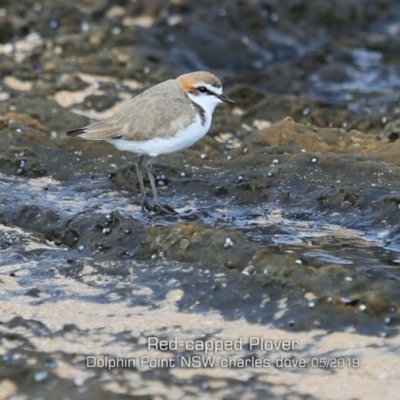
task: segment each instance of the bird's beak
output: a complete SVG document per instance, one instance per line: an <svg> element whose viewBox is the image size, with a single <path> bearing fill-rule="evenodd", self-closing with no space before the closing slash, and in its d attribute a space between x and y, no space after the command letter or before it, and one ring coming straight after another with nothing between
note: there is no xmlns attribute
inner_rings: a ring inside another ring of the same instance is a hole
<svg viewBox="0 0 400 400"><path fill-rule="evenodd" d="M235 101L226 96L227 95L222 94L217 97L223 102L229 103L231 104L235 104Z"/></svg>

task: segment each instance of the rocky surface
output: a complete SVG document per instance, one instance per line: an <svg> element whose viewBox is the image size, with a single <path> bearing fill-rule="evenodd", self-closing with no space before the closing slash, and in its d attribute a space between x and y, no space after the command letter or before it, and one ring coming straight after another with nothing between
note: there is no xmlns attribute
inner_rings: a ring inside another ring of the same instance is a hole
<svg viewBox="0 0 400 400"><path fill-rule="evenodd" d="M117 1L98 0L23 2L4 1L0 13L0 399L92 399L202 398L363 399L392 398L399 388L398 379L400 248L400 131L398 38L400 10L396 1L220 1ZM184 152L158 158L155 167L161 198L180 212L176 217L141 214L139 191L134 169L135 154L120 153L107 143L93 143L65 136L65 132L111 114L125 101L158 81L197 69L211 70L223 79L226 93L236 101L236 107L218 107L209 135ZM131 360L131 365L87 366L88 356L99 360ZM187 360L205 362L207 356L215 357L216 366L187 366ZM204 351L199 344L223 343L223 350ZM150 347L151 338L169 341L167 346ZM287 349L278 346L285 340L291 344ZM238 341L236 348L229 349L229 341ZM193 340L200 348L189 348Z"/></svg>

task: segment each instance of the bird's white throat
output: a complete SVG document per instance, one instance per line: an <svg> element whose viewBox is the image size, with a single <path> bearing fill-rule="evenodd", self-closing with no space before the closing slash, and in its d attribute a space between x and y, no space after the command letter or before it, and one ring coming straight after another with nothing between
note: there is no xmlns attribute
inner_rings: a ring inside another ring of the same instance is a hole
<svg viewBox="0 0 400 400"><path fill-rule="evenodd" d="M188 93L188 97L194 102L200 106L204 111L206 113L207 119L211 118L216 106L222 102L219 98L213 95L206 94L198 95L194 95L190 93ZM222 89L221 92L222 94Z"/></svg>

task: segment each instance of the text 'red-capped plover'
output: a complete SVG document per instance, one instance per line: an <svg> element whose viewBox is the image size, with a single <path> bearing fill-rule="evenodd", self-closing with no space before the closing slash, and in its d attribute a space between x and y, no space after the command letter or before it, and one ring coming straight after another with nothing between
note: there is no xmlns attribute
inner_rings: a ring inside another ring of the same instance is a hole
<svg viewBox="0 0 400 400"><path fill-rule="evenodd" d="M161 154L173 153L189 147L204 136L209 131L215 107L221 102L236 103L223 94L222 85L219 79L211 73L203 71L198 71L182 75L175 79L165 81L146 90L123 105L115 114L108 118L79 129L68 131L68 135L90 140L106 140L120 150L132 152L139 155L136 164L137 175L142 198L141 205L142 211L147 211L176 213L171 207L161 205L152 171L152 167L155 157ZM144 186L142 166L144 156L150 157L146 165L152 192L154 205L149 204Z"/></svg>

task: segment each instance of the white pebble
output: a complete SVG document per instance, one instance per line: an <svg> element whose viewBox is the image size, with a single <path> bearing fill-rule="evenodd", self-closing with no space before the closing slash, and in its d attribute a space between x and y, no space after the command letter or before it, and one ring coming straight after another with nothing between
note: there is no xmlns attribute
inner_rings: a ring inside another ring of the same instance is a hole
<svg viewBox="0 0 400 400"><path fill-rule="evenodd" d="M271 13L270 18L271 22L277 22L279 19L279 17L277 13Z"/></svg>
<svg viewBox="0 0 400 400"><path fill-rule="evenodd" d="M39 371L34 374L34 380L37 382L42 382L47 379L48 375L48 372L46 371Z"/></svg>
<svg viewBox="0 0 400 400"><path fill-rule="evenodd" d="M218 16L222 18L226 16L227 14L227 12L225 8L220 8L218 11Z"/></svg>
<svg viewBox="0 0 400 400"><path fill-rule="evenodd" d="M118 26L114 27L111 30L112 34L115 35L120 35L121 33L121 28Z"/></svg>
<svg viewBox="0 0 400 400"><path fill-rule="evenodd" d="M90 24L86 22L84 22L81 24L81 28L82 32L85 32L89 31L90 27Z"/></svg>
<svg viewBox="0 0 400 400"><path fill-rule="evenodd" d="M75 377L73 380L74 384L77 386L82 386L85 382L85 378L83 377Z"/></svg>
<svg viewBox="0 0 400 400"><path fill-rule="evenodd" d="M236 180L237 181L235 182L239 184L243 182L243 176L239 176Z"/></svg>
<svg viewBox="0 0 400 400"><path fill-rule="evenodd" d="M233 247L235 243L234 244L233 240L229 237L225 239L224 248L228 248Z"/></svg>

